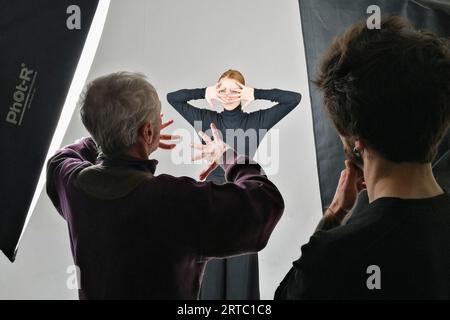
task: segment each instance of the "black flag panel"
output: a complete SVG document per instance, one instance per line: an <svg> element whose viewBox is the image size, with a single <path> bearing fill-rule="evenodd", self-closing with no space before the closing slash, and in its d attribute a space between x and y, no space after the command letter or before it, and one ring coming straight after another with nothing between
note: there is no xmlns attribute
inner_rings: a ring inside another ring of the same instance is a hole
<svg viewBox="0 0 450 320"><path fill-rule="evenodd" d="M395 14L407 18L418 29L432 31L444 37L450 36L450 1L432 0L299 0L301 18L307 63L308 77L311 82L316 76L321 56L325 51L335 36L341 33L352 24L370 17L372 11L368 11L369 6L376 5L380 8L381 15ZM329 205L334 194L345 157L337 133L324 113L322 96L310 82L310 91L316 149L319 180L323 207ZM436 160L435 174L444 188L449 188L450 156L446 152L450 150L450 133L442 144Z"/></svg>
<svg viewBox="0 0 450 320"><path fill-rule="evenodd" d="M32 198L63 106L98 4L98 0L42 0L38 1L20 0L2 0L0 14L0 62L2 66L0 76L0 144L1 148L0 171L0 248L10 260L14 260L18 241L22 232Z"/></svg>

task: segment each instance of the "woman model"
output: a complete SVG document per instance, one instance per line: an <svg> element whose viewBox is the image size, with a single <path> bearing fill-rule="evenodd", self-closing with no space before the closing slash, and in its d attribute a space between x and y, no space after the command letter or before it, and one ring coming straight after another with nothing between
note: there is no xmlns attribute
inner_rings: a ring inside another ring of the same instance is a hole
<svg viewBox="0 0 450 320"><path fill-rule="evenodd" d="M299 93L277 89L256 89L245 86L245 80L242 74L236 70L228 70L220 76L217 84L206 88L194 89L184 89L169 93L167 97L168 102L193 126L198 130L207 131L213 122L222 135L225 142L241 153L253 158L257 148L265 133L289 113L300 103L301 97ZM209 261L205 269L200 295L200 299L259 299L259 285L258 258L257 253L224 259L214 259ZM199 179L221 184L225 182L224 171L219 167L213 166L202 172ZM249 113L245 112L245 108L254 100L267 100L278 103L271 108ZM224 108L222 112L198 108L190 104L190 100L206 99L211 107L213 107L212 100L218 101Z"/></svg>

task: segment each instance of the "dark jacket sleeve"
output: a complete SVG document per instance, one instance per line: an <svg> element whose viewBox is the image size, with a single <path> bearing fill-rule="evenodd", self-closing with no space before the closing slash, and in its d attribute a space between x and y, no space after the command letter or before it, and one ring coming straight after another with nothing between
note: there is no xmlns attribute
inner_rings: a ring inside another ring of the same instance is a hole
<svg viewBox="0 0 450 320"><path fill-rule="evenodd" d="M205 99L205 88L201 88L199 89L184 89L173 92L167 94L167 99L170 105L174 107L177 112L193 126L195 121L205 121L206 116L210 116L216 112L206 109L201 109L194 106L188 103L189 101L194 100Z"/></svg>
<svg viewBox="0 0 450 320"><path fill-rule="evenodd" d="M276 290L274 296L274 300L302 300L319 299L320 295L317 294L319 287L324 288L321 284L322 280L313 270L309 272L302 267L302 259L293 262L293 267L289 271ZM323 293L325 296L326 292L326 288Z"/></svg>
<svg viewBox="0 0 450 320"><path fill-rule="evenodd" d="M340 266L339 257L333 249L333 245L329 244L329 240L326 232L318 231L310 238L310 242L301 247L302 254L299 260L294 261L292 267L280 284L276 290L274 300L303 300L330 299L338 297L340 293L339 288L343 288L340 283L343 270Z"/></svg>
<svg viewBox="0 0 450 320"><path fill-rule="evenodd" d="M48 195L58 212L65 218L63 212L64 211L61 205L60 199L65 196L65 189L73 175L77 173L81 170L95 163L98 155L98 150L96 145L92 138L82 138L75 143L67 146L56 152L54 156L51 157L47 163L46 184L46 190Z"/></svg>
<svg viewBox="0 0 450 320"><path fill-rule="evenodd" d="M269 130L289 113L300 103L301 99L301 94L296 92L288 91L277 89L254 89L254 94L255 100L267 100L278 103L272 107L268 109L260 110L255 112L259 118L259 126L261 129L265 129Z"/></svg>
<svg viewBox="0 0 450 320"><path fill-rule="evenodd" d="M204 257L223 257L258 251L265 247L274 228L281 217L284 210L284 201L276 186L267 178L260 166L247 158L232 156L232 149L227 154L227 161L222 166L225 171L226 183L217 185L213 182L198 182L190 178L182 178L175 191L180 195L184 211L181 215L184 219L186 228L192 228L190 234L193 235L192 244L197 255Z"/></svg>

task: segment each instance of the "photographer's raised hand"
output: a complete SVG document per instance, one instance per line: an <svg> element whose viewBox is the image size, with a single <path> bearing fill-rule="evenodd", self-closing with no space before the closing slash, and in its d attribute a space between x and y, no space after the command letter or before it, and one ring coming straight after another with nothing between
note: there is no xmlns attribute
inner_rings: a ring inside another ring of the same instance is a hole
<svg viewBox="0 0 450 320"><path fill-rule="evenodd" d="M201 151L201 152L191 158L193 161L203 159L207 160L208 164L206 168L200 173L199 178L200 180L204 180L213 170L217 168L222 159L223 154L231 147L220 138L220 133L215 124L211 123L211 131L213 136L213 140L203 132L201 131L198 133L200 137L206 144L190 144L195 149Z"/></svg>

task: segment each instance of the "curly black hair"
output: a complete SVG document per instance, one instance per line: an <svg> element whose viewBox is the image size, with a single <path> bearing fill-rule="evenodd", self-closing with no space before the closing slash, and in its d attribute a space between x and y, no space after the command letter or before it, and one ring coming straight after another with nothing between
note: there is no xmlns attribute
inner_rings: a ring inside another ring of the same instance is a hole
<svg viewBox="0 0 450 320"><path fill-rule="evenodd" d="M371 148L388 160L395 162L410 162L429 163L436 156L438 145L450 126L450 50L449 39L440 38L433 33L414 30L409 22L397 16L388 16L381 19L381 29L368 29L365 21L352 25L341 35L335 38L322 60L318 76L314 82L323 93L326 110L339 133L346 137L359 137Z"/></svg>

